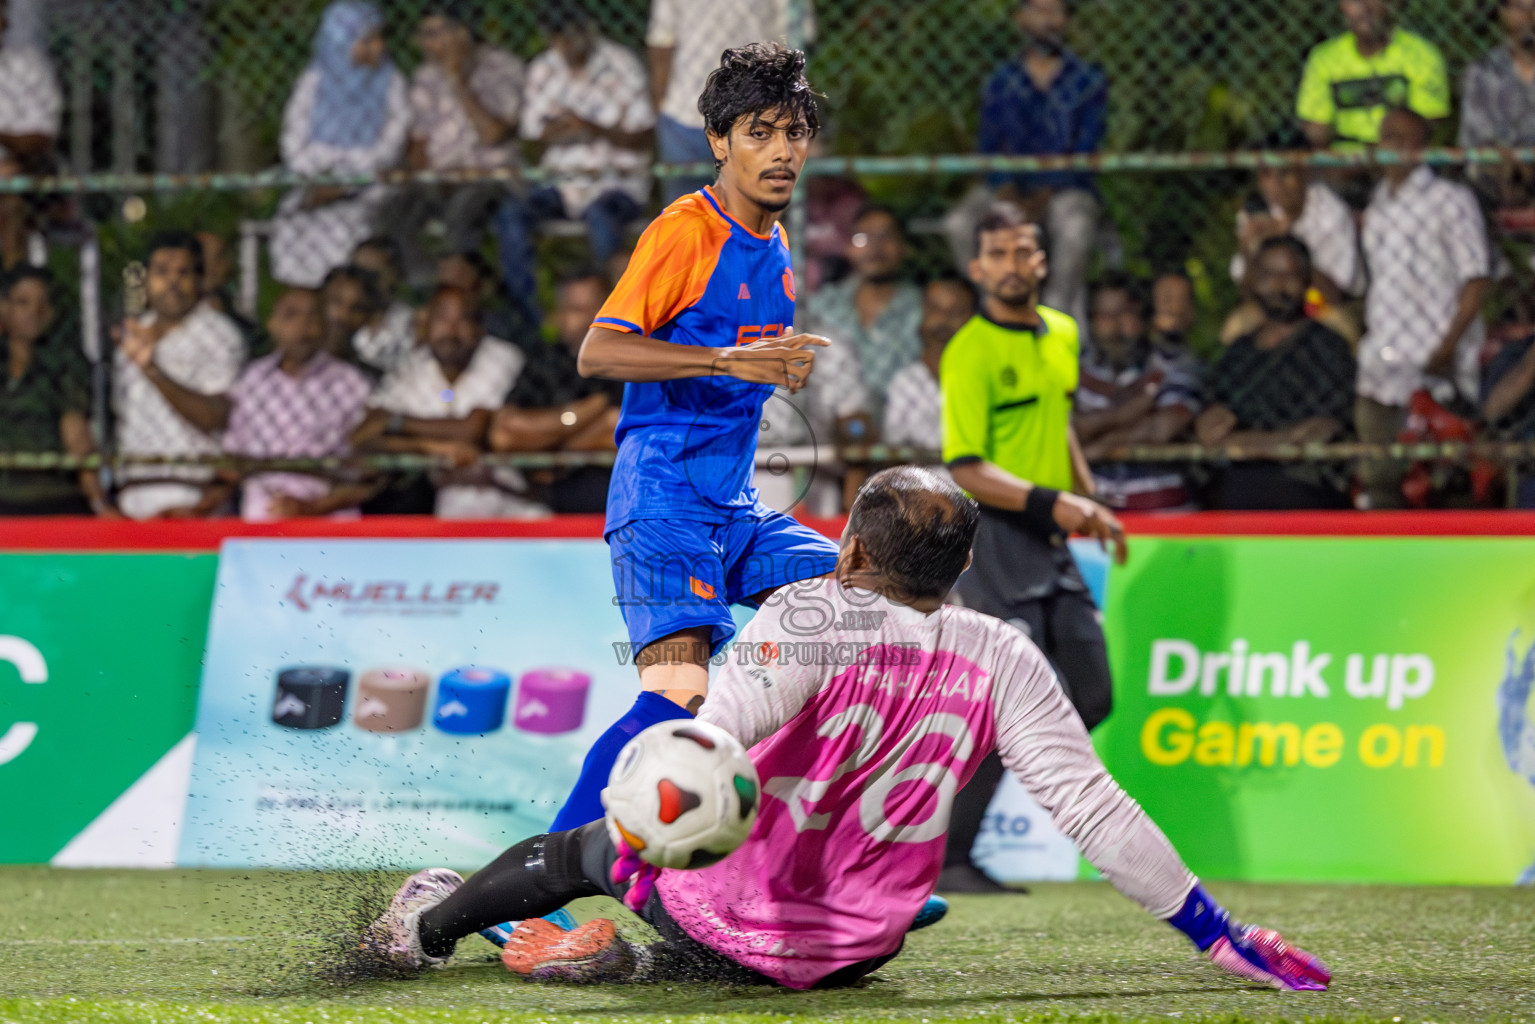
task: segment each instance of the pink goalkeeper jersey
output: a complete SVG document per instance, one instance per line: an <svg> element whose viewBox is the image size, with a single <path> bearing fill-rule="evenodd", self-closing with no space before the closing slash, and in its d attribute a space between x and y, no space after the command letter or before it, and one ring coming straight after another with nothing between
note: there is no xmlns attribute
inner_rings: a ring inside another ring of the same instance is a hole
<svg viewBox="0 0 1535 1024"><path fill-rule="evenodd" d="M1160 831L1107 774L1042 654L1019 630L993 618L948 605L930 615L824 578L785 588L744 628L699 717L733 733L748 747L762 784L763 801L752 833L742 847L718 864L698 871L664 871L657 885L665 908L689 935L724 955L789 987L806 988L842 967L895 952L940 873L952 799L993 748L1062 830L1119 890L1164 920L1179 909L1195 881Z"/></svg>

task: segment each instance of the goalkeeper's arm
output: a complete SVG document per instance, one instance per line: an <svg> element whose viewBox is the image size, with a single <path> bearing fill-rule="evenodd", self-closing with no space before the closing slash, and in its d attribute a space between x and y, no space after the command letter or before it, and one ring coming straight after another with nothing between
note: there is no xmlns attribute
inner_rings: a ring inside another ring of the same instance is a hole
<svg viewBox="0 0 1535 1024"><path fill-rule="evenodd" d="M1220 968L1251 980L1290 989L1324 989L1331 978L1324 964L1303 951L1287 945L1277 933L1236 923L1200 884L1143 809L1112 779L1095 753L1082 722L1070 706L1047 663L1020 638L1018 656L1007 660L1019 667L1010 679L999 680L992 693L1001 759L1082 853L1119 891L1182 932Z"/></svg>

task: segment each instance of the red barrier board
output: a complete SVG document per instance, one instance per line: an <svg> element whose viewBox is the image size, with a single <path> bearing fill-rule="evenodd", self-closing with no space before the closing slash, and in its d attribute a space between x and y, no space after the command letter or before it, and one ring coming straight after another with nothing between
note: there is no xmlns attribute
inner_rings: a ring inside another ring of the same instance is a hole
<svg viewBox="0 0 1535 1024"><path fill-rule="evenodd" d="M0 520L0 551L216 551L224 538L514 538L559 539L601 537L603 521L601 516L561 516L525 521L446 521L424 516L396 516L343 521L311 519L249 524L236 519L150 521L106 521L85 517L16 518ZM1176 515L1128 515L1122 518L1130 535L1171 537L1229 536L1535 536L1535 511L1413 511L1409 512L1246 512L1234 513L1206 512ZM833 538L840 535L846 518L801 518L806 524Z"/></svg>

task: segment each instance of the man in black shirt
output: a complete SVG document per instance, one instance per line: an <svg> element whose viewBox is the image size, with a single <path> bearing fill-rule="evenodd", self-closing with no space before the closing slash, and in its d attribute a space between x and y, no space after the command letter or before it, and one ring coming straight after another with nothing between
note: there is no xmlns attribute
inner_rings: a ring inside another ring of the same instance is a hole
<svg viewBox="0 0 1535 1024"><path fill-rule="evenodd" d="M1195 432L1200 443L1208 447L1224 445L1252 447L1329 442L1351 433L1356 364L1344 338L1305 315L1305 292L1312 273L1310 253L1305 244L1291 236L1279 236L1262 243L1254 260L1254 293L1266 319L1256 330L1235 340L1215 366L1211 390L1212 404L1197 418ZM1223 509L1349 508L1345 475L1335 468L1313 463L1284 464L1270 461L1238 461L1222 472L1215 484L1211 505Z"/></svg>
<svg viewBox="0 0 1535 1024"><path fill-rule="evenodd" d="M540 341L527 351L528 361L490 427L489 441L492 451L615 451L614 436L624 387L620 382L582 378L577 368L577 353L609 290L607 282L594 271L580 271L561 280L557 287L557 306L552 318L556 336L554 342ZM603 513L611 471L604 467L587 467L545 474L541 498L556 513Z"/></svg>

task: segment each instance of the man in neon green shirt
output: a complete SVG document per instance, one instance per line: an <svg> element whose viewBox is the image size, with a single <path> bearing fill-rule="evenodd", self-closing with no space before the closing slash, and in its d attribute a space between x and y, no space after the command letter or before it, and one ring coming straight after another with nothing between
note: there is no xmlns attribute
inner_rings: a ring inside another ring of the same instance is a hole
<svg viewBox="0 0 1535 1024"><path fill-rule="evenodd" d="M981 503L981 520L973 549L973 562L955 588L966 606L1010 622L1029 635L1052 662L1065 692L1089 729L1105 719L1113 701L1104 637L1095 608L1065 542L1069 532L1082 533L1113 544L1122 560L1125 534L1112 512L1092 499L1092 476L1069 424L1078 373L1078 328L1069 315L1038 305L1047 262L1039 231L1015 205L998 203L980 222L970 276L983 295L980 311L953 335L940 362L940 384L943 400L943 456L956 482ZM1002 890L970 861L970 850L1003 767L990 757L955 800L939 891L981 892Z"/></svg>
<svg viewBox="0 0 1535 1024"><path fill-rule="evenodd" d="M1435 46L1421 36L1394 25L1394 0L1340 0L1340 11L1349 31L1316 45L1308 55L1297 98L1296 113L1309 140L1318 148L1336 144L1343 149L1378 143L1381 120L1390 107L1407 107L1430 121L1445 119L1451 112L1450 88L1443 57Z"/></svg>

